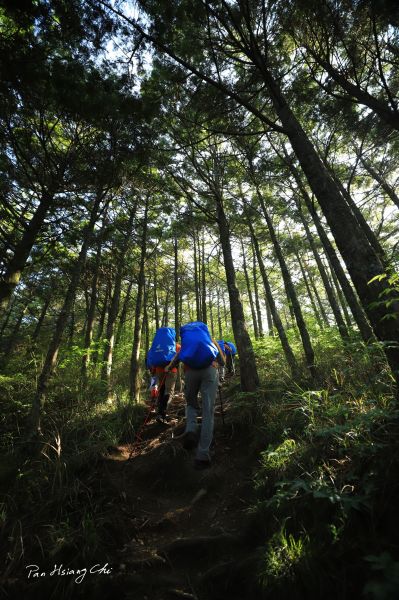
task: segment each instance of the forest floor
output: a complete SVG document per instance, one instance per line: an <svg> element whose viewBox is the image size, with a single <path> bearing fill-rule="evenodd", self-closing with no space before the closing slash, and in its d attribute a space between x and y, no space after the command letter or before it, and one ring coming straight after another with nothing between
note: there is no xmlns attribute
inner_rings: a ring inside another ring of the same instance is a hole
<svg viewBox="0 0 399 600"><path fill-rule="evenodd" d="M245 567L248 552L243 534L244 515L252 496L252 467L244 431L236 429L229 419L229 400L224 398L225 422L223 426L219 403L216 409L212 467L198 472L193 465L194 451L185 451L175 437L183 432L184 396L177 393L169 406L170 426L163 426L152 420L145 427L142 444L134 446L128 444L110 448L110 454L105 456L97 474L97 484L109 489L109 497L118 498L118 503L113 502L113 529L117 534L116 545L117 551L113 559L113 572L108 584L115 594L116 586L126 599L160 600L167 598L188 598L192 599L242 597Z"/></svg>

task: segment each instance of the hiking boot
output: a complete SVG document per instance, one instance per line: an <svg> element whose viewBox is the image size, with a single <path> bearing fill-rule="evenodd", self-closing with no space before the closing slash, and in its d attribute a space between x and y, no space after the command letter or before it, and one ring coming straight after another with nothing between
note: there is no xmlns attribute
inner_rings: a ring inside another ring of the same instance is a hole
<svg viewBox="0 0 399 600"><path fill-rule="evenodd" d="M211 465L211 461L209 460L205 460L195 459L194 462L194 468L197 470L203 470L209 468Z"/></svg>

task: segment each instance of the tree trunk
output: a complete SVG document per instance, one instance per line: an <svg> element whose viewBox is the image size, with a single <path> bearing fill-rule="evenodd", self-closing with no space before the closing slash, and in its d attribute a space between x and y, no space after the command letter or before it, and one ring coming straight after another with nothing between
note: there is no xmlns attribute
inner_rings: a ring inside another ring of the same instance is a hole
<svg viewBox="0 0 399 600"><path fill-rule="evenodd" d="M122 309L119 320L118 328L117 332L115 345L117 346L119 344L122 334L123 330L126 320L129 304L131 297L131 293L133 285L134 280L132 278L127 288L124 300Z"/></svg>
<svg viewBox="0 0 399 600"><path fill-rule="evenodd" d="M219 339L223 339L223 331L221 314L220 299L220 290L218 286L217 289L217 313L218 325L219 335Z"/></svg>
<svg viewBox="0 0 399 600"><path fill-rule="evenodd" d="M392 186L390 186L386 180L375 170L369 162L364 159L365 158L360 157L360 161L363 166L375 181L379 184L382 189L388 196L395 205L399 208L399 198Z"/></svg>
<svg viewBox="0 0 399 600"><path fill-rule="evenodd" d="M201 321L202 316L201 313L201 307L199 290L200 288L199 279L198 264L197 241L197 237L196 230L194 227L193 238L194 260L194 279L195 289L196 311L197 315L196 316L197 321Z"/></svg>
<svg viewBox="0 0 399 600"><path fill-rule="evenodd" d="M32 343L32 345L35 345L38 339L41 329L43 323L49 307L51 301L52 295L50 292L43 305L38 321L36 325L31 339Z"/></svg>
<svg viewBox="0 0 399 600"><path fill-rule="evenodd" d="M74 300L81 273L85 263L87 252L92 240L94 226L97 219L100 205L105 194L97 193L95 199L91 212L89 221L84 230L83 237L83 241L79 255L72 271L71 279L68 288L64 302L56 322L52 339L50 343L46 357L37 385L36 393L33 400L31 415L33 435L40 434L40 421L41 413L45 400L47 386L55 367L62 338Z"/></svg>
<svg viewBox="0 0 399 600"><path fill-rule="evenodd" d="M3 321L0 332L0 338L2 338L5 331L7 327L15 306L15 300L13 300L9 307L7 312L3 320Z"/></svg>
<svg viewBox="0 0 399 600"><path fill-rule="evenodd" d="M168 326L169 318L169 302L170 290L168 286L166 293L164 306L162 320L162 326L164 327Z"/></svg>
<svg viewBox="0 0 399 600"><path fill-rule="evenodd" d="M329 264L329 268L331 276L332 282L332 287L334 287L337 296L342 309L343 314L348 328L350 329L352 326L352 324L347 305L345 298L343 294L336 275L332 266L328 260Z"/></svg>
<svg viewBox="0 0 399 600"><path fill-rule="evenodd" d="M269 303L267 299L268 298L265 298L265 302L266 312L268 327L268 334L270 337L274 337L274 330L273 319Z"/></svg>
<svg viewBox="0 0 399 600"><path fill-rule="evenodd" d="M257 185L256 186L256 191L268 228L270 236L280 267L288 300L292 307L301 338L307 363L307 367L310 373L312 378L316 378L316 372L314 360L314 353L310 338L302 313L295 289L284 257L271 219L267 211L263 197Z"/></svg>
<svg viewBox="0 0 399 600"><path fill-rule="evenodd" d="M321 316L325 325L328 327L330 326L330 323L322 301L320 297L319 293L309 266L305 261L304 263L304 267L307 273L309 281L318 305Z"/></svg>
<svg viewBox="0 0 399 600"><path fill-rule="evenodd" d="M253 324L255 339L259 339L259 333L257 319L255 310L255 306L250 285L249 275L248 272L244 246L242 237L240 241L241 242L241 246L243 263L243 267L244 273L247 289L250 306Z"/></svg>
<svg viewBox="0 0 399 600"><path fill-rule="evenodd" d="M174 301L175 307L174 322L176 334L176 342L179 338L180 327L179 314L179 272L178 249L178 245L177 238L175 235L174 240Z"/></svg>
<svg viewBox="0 0 399 600"><path fill-rule="evenodd" d="M254 392L259 386L259 380L253 347L247 329L239 291L236 285L235 268L231 250L229 225L223 207L223 200L221 196L217 195L215 197L216 204L218 225L220 240L222 248L230 305L232 325L238 352L240 359L239 363L240 367L240 377L242 390L246 392Z"/></svg>
<svg viewBox="0 0 399 600"><path fill-rule="evenodd" d="M143 299L143 293L145 282L145 265L147 250L148 216L148 207L149 199L147 195L145 202L145 207L142 228L141 251L137 290L137 295L135 311L132 352L130 363L130 402L135 403L139 402L140 388L140 367L139 360L141 340L142 324L143 320L141 319Z"/></svg>
<svg viewBox="0 0 399 600"><path fill-rule="evenodd" d="M7 309L9 302L15 288L19 282L32 248L42 227L50 206L53 199L53 195L49 193L44 193L38 205L32 218L26 228L21 239L16 245L14 249L14 254L7 267L4 275L0 283L0 313Z"/></svg>
<svg viewBox="0 0 399 600"><path fill-rule="evenodd" d="M343 291L355 321L358 327L363 340L367 343L374 338L374 333L368 322L365 312L359 303L342 267L339 258L326 233L320 218L297 170L290 159L286 156L287 164L297 184L308 211L314 222L319 236L327 256L333 267Z"/></svg>
<svg viewBox="0 0 399 600"><path fill-rule="evenodd" d="M154 274L154 313L155 325L157 331L161 326L160 319L159 305L158 298L157 272L157 264L155 261L153 276Z"/></svg>
<svg viewBox="0 0 399 600"><path fill-rule="evenodd" d="M90 354L90 348L93 337L93 332L96 308L98 293L98 289L99 272L101 260L101 240L99 239L97 243L97 249L91 285L90 299L88 307L84 343L84 353L82 357L81 373L84 386L87 381L87 372L91 357Z"/></svg>
<svg viewBox="0 0 399 600"><path fill-rule="evenodd" d="M310 230L305 218L299 201L295 198L296 205L298 209L298 213L300 217L305 230L305 233L316 262L331 308L341 336L343 340L348 340L349 336L343 317L336 299L333 289L330 284L328 277Z"/></svg>
<svg viewBox="0 0 399 600"><path fill-rule="evenodd" d="M263 328L260 301L258 289L257 275L256 262L256 257L254 249L251 243L252 247L253 273L253 277L254 291L256 311L257 316L258 332L259 338L263 338L264 335Z"/></svg>
<svg viewBox="0 0 399 600"><path fill-rule="evenodd" d="M109 278L107 280L105 292L104 301L101 311L96 334L96 347L93 353L93 362L96 366L98 359L100 353L98 346L102 339L103 331L108 308L109 299L111 294L111 282Z"/></svg>
<svg viewBox="0 0 399 600"><path fill-rule="evenodd" d="M101 378L107 385L107 396L108 400L111 400L113 396L111 380L111 376L115 335L115 325L119 310L120 298L124 264L122 260L119 260L115 277L113 292L109 306L105 337L105 342L102 365L101 366Z"/></svg>
<svg viewBox="0 0 399 600"><path fill-rule="evenodd" d="M256 255L262 278L264 286L266 298L272 315L274 325L275 325L283 350L285 356L293 377L296 378L299 376L299 369L293 352L289 343L275 303L261 254L259 244L250 218L247 213L247 221Z"/></svg>
<svg viewBox="0 0 399 600"><path fill-rule="evenodd" d="M69 328L68 341L68 345L70 348L73 344L74 337L75 323L75 298L74 298L71 306L69 320Z"/></svg>
<svg viewBox="0 0 399 600"><path fill-rule="evenodd" d="M144 339L144 355L147 356L150 346L150 335L149 324L147 304L148 296L148 287L144 281L143 296L143 317Z"/></svg>
<svg viewBox="0 0 399 600"><path fill-rule="evenodd" d="M359 103L370 108L376 114L391 127L399 131L399 115L397 111L392 110L392 108L387 102L372 95L367 90L363 90L360 85L355 84L343 73L336 69L332 63L324 58L319 54L314 49L306 44L306 48L317 62L325 69L331 78L335 80L345 91Z"/></svg>
<svg viewBox="0 0 399 600"><path fill-rule="evenodd" d="M395 319L386 319L387 311L385 304L381 302L382 295L388 298L396 294L393 286L386 280L378 277L385 274L384 266L362 230L346 202L340 193L333 179L325 168L308 137L289 107L276 83L268 71L265 80L276 111L288 136L295 153L326 218L339 250L343 258L369 320L378 339L384 343L384 350L397 383L399 384L399 302L394 302L388 309Z"/></svg>
<svg viewBox="0 0 399 600"><path fill-rule="evenodd" d="M106 329L105 344L102 369L102 380L107 382L107 395L109 401L113 398L113 394L111 377L113 358L113 354L115 339L115 326L119 310L122 282L125 266L125 257L131 242L131 238L136 211L137 201L131 209L124 237L120 249L116 253L116 272L115 276L114 289L109 309Z"/></svg>
<svg viewBox="0 0 399 600"><path fill-rule="evenodd" d="M28 308L29 300L23 307L16 321L8 339L6 346L4 350L4 357L3 366L7 364L12 357L18 338L19 331L24 317Z"/></svg>
<svg viewBox="0 0 399 600"><path fill-rule="evenodd" d="M223 311L224 328L225 332L228 328L229 324L228 313L225 298L224 292L222 295Z"/></svg>
<svg viewBox="0 0 399 600"><path fill-rule="evenodd" d="M208 309L209 309L210 321L211 335L213 339L215 336L214 318L213 311L213 305L212 298L210 295L209 300L209 305Z"/></svg>
<svg viewBox="0 0 399 600"><path fill-rule="evenodd" d="M345 199L356 220L363 231L369 243L385 266L388 262L385 253L376 236L367 222L361 211L356 204L351 195L333 171L332 167L326 164L326 166L330 173L344 199Z"/></svg>
<svg viewBox="0 0 399 600"><path fill-rule="evenodd" d="M300 269L305 285L312 309L316 319L317 324L319 325L320 329L324 329L324 324L321 317L314 298L312 292L305 270L299 255L296 251L295 255L299 265Z"/></svg>
<svg viewBox="0 0 399 600"><path fill-rule="evenodd" d="M206 279L205 256L204 232L202 229L202 237L201 260L201 295L202 307L201 311L202 315L202 321L207 324L207 317L206 294Z"/></svg>

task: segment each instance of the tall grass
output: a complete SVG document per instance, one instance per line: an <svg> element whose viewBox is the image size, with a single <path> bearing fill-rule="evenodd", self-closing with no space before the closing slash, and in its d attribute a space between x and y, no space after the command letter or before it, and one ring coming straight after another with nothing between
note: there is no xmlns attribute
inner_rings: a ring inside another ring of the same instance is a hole
<svg viewBox="0 0 399 600"><path fill-rule="evenodd" d="M399 563L397 529L399 522L396 505L399 489L399 413L394 398L393 381L378 344L365 345L355 337L344 346L334 330L320 331L315 344L318 379L310 382L304 369L301 381L293 381L282 365L284 361L276 341L270 338L256 343L256 353L261 377L263 393L251 404L252 420L256 424L254 445L259 449L258 465L254 474L256 500L249 510L259 548L258 581L265 598L337 598L362 597L378 600L395 598L393 590L398 581ZM292 338L291 342L299 358L299 347ZM238 407L234 418L241 419Z"/></svg>

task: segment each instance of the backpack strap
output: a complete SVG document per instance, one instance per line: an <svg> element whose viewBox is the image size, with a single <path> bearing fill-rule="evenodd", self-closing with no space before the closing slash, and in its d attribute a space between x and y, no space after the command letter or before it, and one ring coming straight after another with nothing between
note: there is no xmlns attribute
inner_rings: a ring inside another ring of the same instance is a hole
<svg viewBox="0 0 399 600"><path fill-rule="evenodd" d="M179 352L176 352L174 356L171 361L170 361L168 365L166 365L165 370L168 370L172 368L172 364L174 367L174 363L179 355L180 350Z"/></svg>

